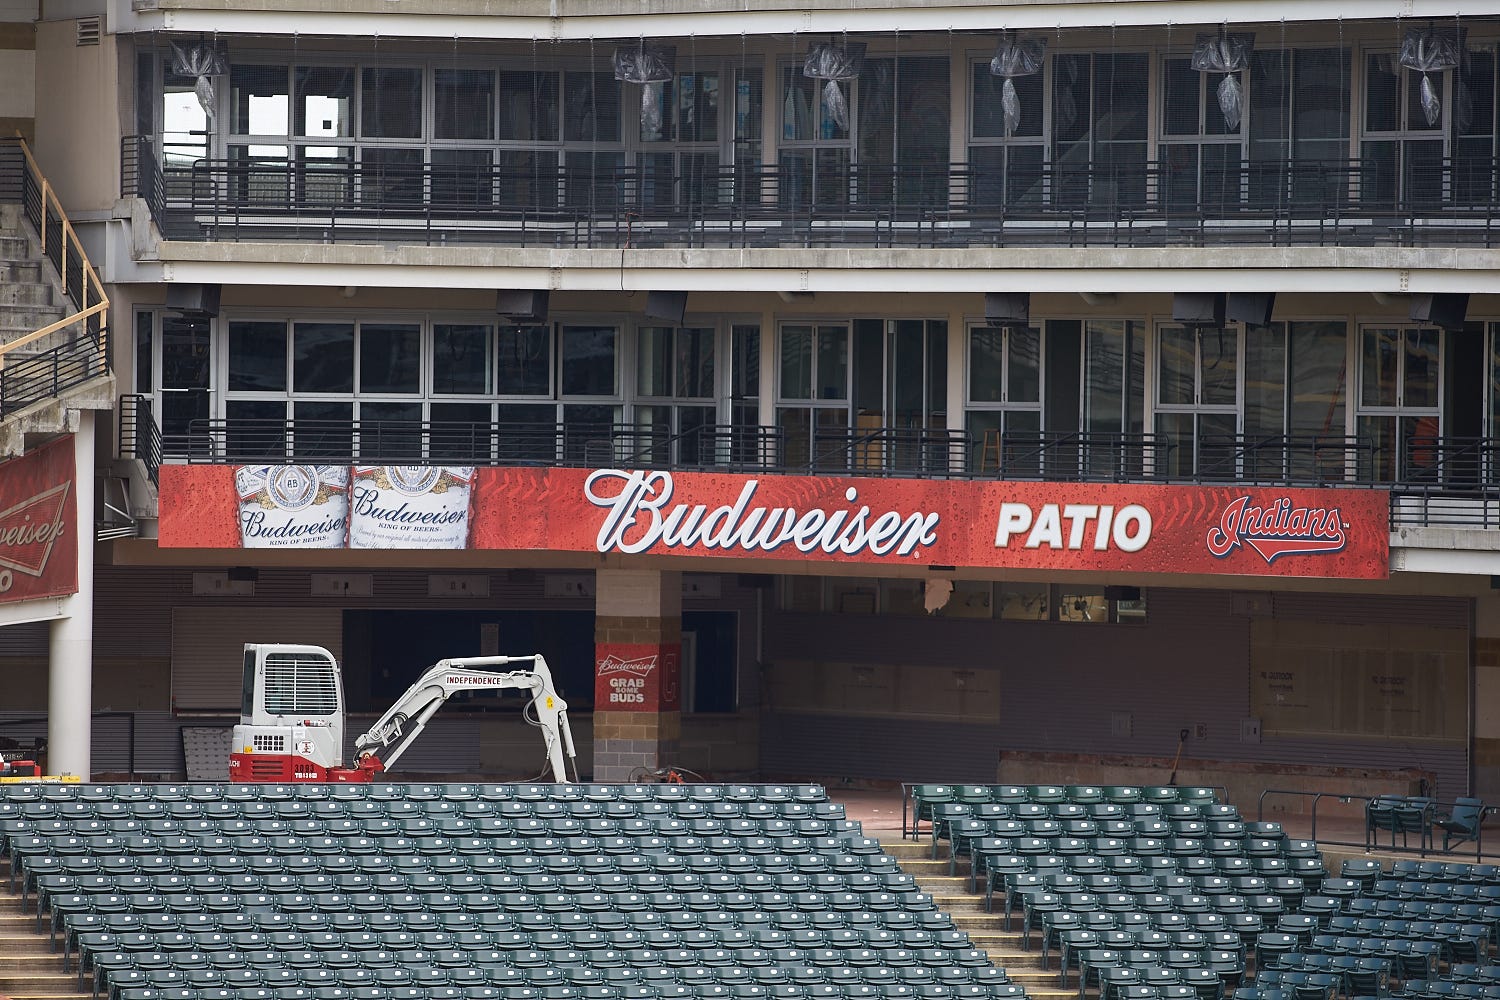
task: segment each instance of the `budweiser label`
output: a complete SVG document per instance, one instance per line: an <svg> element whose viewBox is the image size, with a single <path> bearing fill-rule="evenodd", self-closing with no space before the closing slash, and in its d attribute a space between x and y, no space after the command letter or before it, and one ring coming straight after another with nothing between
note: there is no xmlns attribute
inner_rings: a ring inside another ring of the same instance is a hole
<svg viewBox="0 0 1500 1000"><path fill-rule="evenodd" d="M470 514L475 467L382 466L378 467L354 467L349 540L350 548L377 549L462 549L468 547Z"/></svg>
<svg viewBox="0 0 1500 1000"><path fill-rule="evenodd" d="M349 469L343 466L240 466L235 471L241 541L244 548L340 548L344 546L349 522Z"/></svg>

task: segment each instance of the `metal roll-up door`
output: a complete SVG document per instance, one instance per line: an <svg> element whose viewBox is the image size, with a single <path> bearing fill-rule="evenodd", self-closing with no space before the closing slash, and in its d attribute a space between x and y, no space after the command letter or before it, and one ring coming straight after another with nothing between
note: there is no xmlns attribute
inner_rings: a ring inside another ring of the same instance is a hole
<svg viewBox="0 0 1500 1000"><path fill-rule="evenodd" d="M337 659L342 660L342 612L340 608L276 607L239 608L219 607L180 607L173 610L171 651L173 704L178 711L209 711L237 715L240 711L243 647L246 642L282 642L325 646Z"/></svg>

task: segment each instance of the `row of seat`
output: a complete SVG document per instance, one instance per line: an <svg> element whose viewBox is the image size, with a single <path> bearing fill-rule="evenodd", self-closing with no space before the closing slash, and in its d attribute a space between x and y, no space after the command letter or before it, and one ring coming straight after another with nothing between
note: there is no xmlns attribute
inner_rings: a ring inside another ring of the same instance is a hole
<svg viewBox="0 0 1500 1000"><path fill-rule="evenodd" d="M1376 881L1385 878L1401 881L1433 882L1463 884L1500 885L1500 865L1411 859L1401 859L1390 862L1388 869L1379 858L1356 858L1343 861L1341 868L1345 876L1366 879L1373 885Z"/></svg>
<svg viewBox="0 0 1500 1000"><path fill-rule="evenodd" d="M978 838L1063 837L1087 839L1107 838L1121 840L1152 838L1173 842L1190 840L1204 842L1205 853L1253 856L1287 856L1288 839L1283 836L1251 836L1242 829L1237 833L1214 832L1211 827L1228 828L1245 826L1237 822L1209 824L1199 820L1165 820L1153 818L1105 820L1007 819L989 819L965 817L934 824L932 843L932 857L937 858L937 845L944 841L960 841Z"/></svg>
<svg viewBox="0 0 1500 1000"><path fill-rule="evenodd" d="M1043 870L1007 870L999 866L990 868L986 882L985 905L987 912L993 912L996 893L1001 896L1007 917L1023 894L1087 892L1097 896L1089 908L1112 910L1144 909L1154 911L1181 909L1195 911L1214 910L1225 913L1254 912L1270 915L1297 909L1308 895L1306 881L1295 876L1226 878L1210 892L1201 891L1198 881L1179 875L1166 876L1173 884L1163 886L1159 876L1155 888L1139 883L1096 891L1096 880L1107 876L1075 873L1059 869ZM1184 884L1175 884L1181 878L1190 879Z"/></svg>
<svg viewBox="0 0 1500 1000"><path fill-rule="evenodd" d="M694 799L541 801L519 800L342 800L219 800L215 801L147 799L116 801L67 800L16 801L0 799L0 821L16 820L161 819L282 819L286 820L364 818L442 818L575 819L657 817L677 818L762 819L845 818L843 804L826 801L744 802L736 800L706 801Z"/></svg>
<svg viewBox="0 0 1500 1000"><path fill-rule="evenodd" d="M1221 802L1217 789L1203 786L1139 786L959 784L914 784L906 786L911 802L927 805L956 801L973 803L992 802L1019 803L1027 802L1092 804L1106 802L1121 804L1144 802L1163 804L1182 802L1210 806Z"/></svg>
<svg viewBox="0 0 1500 1000"><path fill-rule="evenodd" d="M222 783L148 784L17 783L0 787L0 801L157 801L233 801L248 802L366 800L390 802L485 801L573 802L578 801L655 801L826 802L827 790L819 784L756 784L672 783L621 785L593 783L575 784L506 783L417 783L377 782L349 784L305 783L283 784L226 784Z"/></svg>
<svg viewBox="0 0 1500 1000"><path fill-rule="evenodd" d="M651 853L694 854L740 854L880 853L879 841L864 837L856 822L839 834L800 836L699 837L659 835L580 837L535 836L527 837L462 837L278 836L154 835L81 837L67 834L13 836L0 843L0 853L23 856L35 854L276 854L448 854L489 855L564 854L575 855Z"/></svg>
<svg viewBox="0 0 1500 1000"><path fill-rule="evenodd" d="M796 911L674 913L638 912L490 913L406 911L373 913L308 911L299 913L266 911L247 913L115 913L69 912L54 921L53 940L61 923L64 961L81 942L94 950L116 947L112 942L129 935L160 950L235 951L311 947L343 948L368 939L367 935L408 934L426 948L457 941L477 947L493 947L500 934L603 932L613 945L635 940L631 936L660 931L679 933L708 929L723 935L746 931L760 945L792 946L796 931L856 929L868 935L887 931L898 935L905 946L920 940L918 932L932 936L931 943L946 946L960 943L949 915L935 912L826 911L812 914Z"/></svg>

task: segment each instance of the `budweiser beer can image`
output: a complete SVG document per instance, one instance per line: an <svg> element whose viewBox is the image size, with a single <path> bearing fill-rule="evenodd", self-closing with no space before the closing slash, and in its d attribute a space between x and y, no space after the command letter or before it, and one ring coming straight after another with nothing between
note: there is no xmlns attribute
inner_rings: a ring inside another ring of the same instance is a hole
<svg viewBox="0 0 1500 1000"><path fill-rule="evenodd" d="M468 546L475 467L437 466L356 466L353 473L349 538L351 548L372 549L463 549Z"/></svg>
<svg viewBox="0 0 1500 1000"><path fill-rule="evenodd" d="M297 466L239 466L235 471L241 543L244 548L341 548L345 545L349 516L349 471L347 466Z"/></svg>

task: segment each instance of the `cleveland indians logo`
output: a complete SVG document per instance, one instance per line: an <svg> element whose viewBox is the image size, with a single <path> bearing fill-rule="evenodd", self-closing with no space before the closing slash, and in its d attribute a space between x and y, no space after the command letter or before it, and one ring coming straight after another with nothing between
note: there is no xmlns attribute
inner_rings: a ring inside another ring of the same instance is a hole
<svg viewBox="0 0 1500 1000"><path fill-rule="evenodd" d="M1347 523L1343 522L1339 508L1294 507L1290 499L1283 497L1264 507L1251 505L1251 497L1247 495L1234 500L1225 508L1220 524L1209 529L1206 542L1209 553L1223 559L1243 544L1257 552L1269 565L1284 556L1302 554L1332 554L1343 550L1347 543Z"/></svg>

